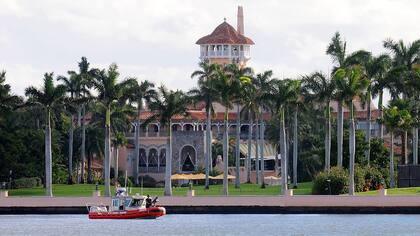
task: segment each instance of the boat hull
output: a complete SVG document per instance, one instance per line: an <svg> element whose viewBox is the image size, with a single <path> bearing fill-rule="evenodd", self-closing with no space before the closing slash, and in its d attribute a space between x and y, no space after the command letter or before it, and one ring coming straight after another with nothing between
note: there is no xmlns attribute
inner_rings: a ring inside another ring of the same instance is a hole
<svg viewBox="0 0 420 236"><path fill-rule="evenodd" d="M128 210L117 211L107 212L89 212L89 219L154 219L162 216L166 214L166 211L164 207L153 207L144 209Z"/></svg>

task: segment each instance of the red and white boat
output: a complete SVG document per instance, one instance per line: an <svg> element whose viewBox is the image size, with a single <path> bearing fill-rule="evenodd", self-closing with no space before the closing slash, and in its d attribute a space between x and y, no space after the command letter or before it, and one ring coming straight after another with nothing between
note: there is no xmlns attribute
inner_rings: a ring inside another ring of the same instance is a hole
<svg viewBox="0 0 420 236"><path fill-rule="evenodd" d="M146 196L117 196L112 198L112 204L108 207L104 205L96 205L88 206L89 214L89 219L154 219L162 216L166 214L166 211L164 207L158 206L156 205L157 199L153 200L152 206L146 207Z"/></svg>

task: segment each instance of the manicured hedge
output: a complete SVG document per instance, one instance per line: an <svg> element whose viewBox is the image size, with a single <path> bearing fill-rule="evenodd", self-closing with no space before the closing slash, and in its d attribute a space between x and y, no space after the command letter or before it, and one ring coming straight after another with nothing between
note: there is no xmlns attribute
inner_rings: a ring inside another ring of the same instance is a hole
<svg viewBox="0 0 420 236"><path fill-rule="evenodd" d="M330 194L334 195L343 194L348 192L349 180L348 174L346 170L337 167L333 167L329 172L325 171L319 173L315 178L312 190L313 194L327 195Z"/></svg>
<svg viewBox="0 0 420 236"><path fill-rule="evenodd" d="M329 172L325 171L319 173L315 178L313 188L312 190L313 194L318 194L325 195L330 194L335 195L348 193L349 183L349 174L347 169L337 167L333 167ZM379 168L371 166L366 166L362 167L356 164L355 171L355 191L360 192L372 190L376 190L389 185L389 174L386 169Z"/></svg>
<svg viewBox="0 0 420 236"><path fill-rule="evenodd" d="M28 178L21 178L14 180L14 188L31 188L36 187L41 185L42 183L41 179L37 177L32 177Z"/></svg>

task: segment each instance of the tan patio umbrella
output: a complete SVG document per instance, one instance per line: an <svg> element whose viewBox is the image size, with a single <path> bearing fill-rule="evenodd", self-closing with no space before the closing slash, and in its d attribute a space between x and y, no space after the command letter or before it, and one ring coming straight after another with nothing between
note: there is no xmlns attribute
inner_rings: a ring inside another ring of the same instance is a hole
<svg viewBox="0 0 420 236"><path fill-rule="evenodd" d="M173 174L171 177L171 179L176 180L188 180L188 179L185 175L181 174Z"/></svg>
<svg viewBox="0 0 420 236"><path fill-rule="evenodd" d="M222 180L224 179L224 175L223 174L219 174L221 175L218 175L214 177L210 177L211 179ZM229 175L228 174L227 179L235 179L235 176L231 175Z"/></svg>
<svg viewBox="0 0 420 236"><path fill-rule="evenodd" d="M205 175L201 173L197 173L199 174L191 174L187 177L191 180L201 180L205 179Z"/></svg>

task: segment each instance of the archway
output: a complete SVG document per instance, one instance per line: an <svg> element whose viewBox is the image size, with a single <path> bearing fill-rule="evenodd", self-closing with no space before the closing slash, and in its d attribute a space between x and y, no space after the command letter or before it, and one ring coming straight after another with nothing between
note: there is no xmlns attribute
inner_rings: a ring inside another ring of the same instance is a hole
<svg viewBox="0 0 420 236"><path fill-rule="evenodd" d="M182 126L179 124L172 124L172 131L181 131L182 130Z"/></svg>
<svg viewBox="0 0 420 236"><path fill-rule="evenodd" d="M187 145L182 148L180 153L181 161L181 170L183 171L190 172L195 170L196 168L196 153L195 148L189 145Z"/></svg>
<svg viewBox="0 0 420 236"><path fill-rule="evenodd" d="M193 131L194 130L194 126L191 124L185 124L184 127L184 131Z"/></svg>

